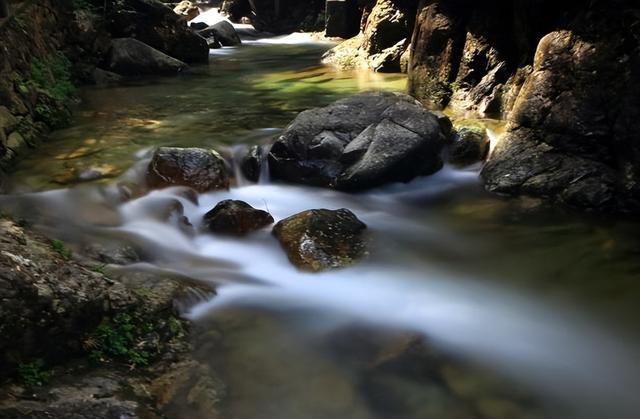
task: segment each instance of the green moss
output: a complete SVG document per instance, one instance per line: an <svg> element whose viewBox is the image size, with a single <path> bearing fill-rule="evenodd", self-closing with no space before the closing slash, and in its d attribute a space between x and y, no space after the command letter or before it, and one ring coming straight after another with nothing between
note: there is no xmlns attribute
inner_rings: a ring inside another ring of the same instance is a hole
<svg viewBox="0 0 640 419"><path fill-rule="evenodd" d="M24 94L34 90L38 92L38 100L34 109L36 119L41 121L53 128L60 128L68 125L70 118L70 113L67 106L76 93L76 89L71 80L71 72L72 64L62 52L56 52L42 60L38 59L33 59L28 77L16 81L17 90Z"/></svg>
<svg viewBox="0 0 640 419"><path fill-rule="evenodd" d="M85 342L85 346L90 350L89 355L90 359L97 363L106 363L112 361L122 361L132 366L144 366L148 365L152 354L147 350L143 348L144 344L144 336L153 330L153 326L151 323L143 322L131 315L126 313L120 313L112 319L106 319Z"/></svg>
<svg viewBox="0 0 640 419"><path fill-rule="evenodd" d="M30 388L40 387L47 384L50 381L52 374L45 369L45 362L41 359L37 359L31 362L21 363L18 366L18 373L20 381L26 386Z"/></svg>
<svg viewBox="0 0 640 419"><path fill-rule="evenodd" d="M93 272L99 273L103 275L106 275L107 273L107 264L101 264L94 266L92 269Z"/></svg>
<svg viewBox="0 0 640 419"><path fill-rule="evenodd" d="M72 254L71 250L66 247L66 246L63 241L57 240L53 240L51 243L51 248L62 257L66 260L72 259L71 258Z"/></svg>

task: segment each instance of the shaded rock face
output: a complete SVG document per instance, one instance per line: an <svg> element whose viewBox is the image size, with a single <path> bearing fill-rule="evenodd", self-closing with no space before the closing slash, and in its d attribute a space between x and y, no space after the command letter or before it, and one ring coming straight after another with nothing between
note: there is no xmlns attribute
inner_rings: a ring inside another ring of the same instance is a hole
<svg viewBox="0 0 640 419"><path fill-rule="evenodd" d="M162 74L176 74L187 68L186 64L163 53L133 38L113 39L111 48L107 56L107 65L108 69L122 75L132 76L139 75Z"/></svg>
<svg viewBox="0 0 640 419"><path fill-rule="evenodd" d="M633 28L634 20L619 14L622 9L609 7L608 3L592 14L588 13L572 23L572 29L551 32L540 41L536 53L532 72L519 94L509 120L508 133L496 147L482 174L488 190L505 194L525 194L550 198L576 208L636 212L640 209L640 143L636 137L640 126L640 37Z"/></svg>
<svg viewBox="0 0 640 419"><path fill-rule="evenodd" d="M134 38L157 49L166 54L179 60L189 63L208 61L209 51L206 40L187 27L186 21L174 13L168 6L157 0L123 0L122 4L110 10L108 16L108 26L111 33L114 37L129 38Z"/></svg>
<svg viewBox="0 0 640 419"><path fill-rule="evenodd" d="M229 189L229 176L225 162L219 154L212 150L193 148L160 147L154 154L148 168L146 178L148 185L152 188L160 188L172 186L187 186L201 193L219 189Z"/></svg>
<svg viewBox="0 0 640 419"><path fill-rule="evenodd" d="M418 176L431 174L440 169L442 165L440 154L445 138L435 115L427 111L409 96L389 93L365 93L341 100L327 107L302 112L285 131L272 147L269 156L269 167L273 178L304 184L354 190L371 188L390 182L406 182Z"/></svg>
<svg viewBox="0 0 640 419"><path fill-rule="evenodd" d="M236 46L241 44L240 38L233 26L225 20L223 20L198 32L201 36L208 39L213 38L223 46Z"/></svg>
<svg viewBox="0 0 640 419"><path fill-rule="evenodd" d="M346 209L332 210L319 209L305 211L282 220L274 226L273 235L278 239L285 250L290 261L298 268L314 272L351 265L366 254L366 246L363 236L366 225L359 220L352 212Z"/></svg>
<svg viewBox="0 0 640 419"><path fill-rule="evenodd" d="M416 8L415 2L410 0L378 0L371 5L366 12L362 32L356 37L347 42L341 44L326 53L323 58L323 62L345 69L362 67L369 68L381 72L399 72L401 68L401 56L407 49L412 31Z"/></svg>
<svg viewBox="0 0 640 419"><path fill-rule="evenodd" d="M323 29L325 0L309 0L305 1L293 0L225 0L221 7L221 11L229 16L232 21L239 22L243 17L250 18L258 31L264 31L279 34L289 33L300 30L314 30L318 31Z"/></svg>
<svg viewBox="0 0 640 419"><path fill-rule="evenodd" d="M273 223L274 219L268 212L256 209L245 202L236 200L224 200L219 203L210 211L204 217L204 224L207 229L215 233L235 235L245 235L249 233L260 229Z"/></svg>

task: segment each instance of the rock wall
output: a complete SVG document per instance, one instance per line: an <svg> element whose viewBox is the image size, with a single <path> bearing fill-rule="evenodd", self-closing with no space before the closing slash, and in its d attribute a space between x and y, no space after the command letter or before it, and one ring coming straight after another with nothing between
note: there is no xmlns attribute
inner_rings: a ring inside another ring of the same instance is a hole
<svg viewBox="0 0 640 419"><path fill-rule="evenodd" d="M415 19L416 5L414 0L379 0L362 4L362 21L360 33L329 51L323 58L323 62L343 69L358 68L368 68L380 72L401 72L401 63L403 54L407 51Z"/></svg>
<svg viewBox="0 0 640 419"><path fill-rule="evenodd" d="M14 158L26 152L40 140L50 127L62 122L68 115L66 108L67 94L71 92L65 89L69 77L65 72L67 62L57 53L63 46L66 33L68 17L56 0L43 0L25 8L22 13L3 23L0 29L0 38L2 42L0 46L0 175L9 168ZM45 82L58 87L55 92L42 88Z"/></svg>
<svg viewBox="0 0 640 419"><path fill-rule="evenodd" d="M581 209L633 212L640 212L640 141L637 134L640 130L640 6L631 2L594 2L592 8L581 13L564 29L554 30L543 37L538 44L532 70L516 98L510 113L507 135L496 147L482 174L488 190L505 194L525 194L552 199Z"/></svg>

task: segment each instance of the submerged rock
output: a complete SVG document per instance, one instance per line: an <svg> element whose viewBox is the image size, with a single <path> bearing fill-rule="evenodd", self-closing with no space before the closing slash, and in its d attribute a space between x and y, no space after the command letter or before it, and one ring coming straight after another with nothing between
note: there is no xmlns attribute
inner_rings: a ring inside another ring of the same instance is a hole
<svg viewBox="0 0 640 419"><path fill-rule="evenodd" d="M200 35L207 39L213 38L219 42L223 46L236 46L241 44L241 40L234 27L228 21L224 20L199 31L199 35Z"/></svg>
<svg viewBox="0 0 640 419"><path fill-rule="evenodd" d="M112 71L122 75L176 74L187 68L186 64L159 51L150 46L132 38L113 39L107 58L108 68Z"/></svg>
<svg viewBox="0 0 640 419"><path fill-rule="evenodd" d="M337 102L329 106L302 112L290 125L272 147L269 156L269 167L273 177L291 182L342 189L365 189L382 185L389 182L406 182L418 176L431 174L442 168L440 153L445 141L445 137L437 116L424 109L422 105L407 95L390 93L363 93Z"/></svg>
<svg viewBox="0 0 640 419"><path fill-rule="evenodd" d="M196 148L185 148L161 147L154 154L147 171L146 178L148 185L152 188L162 188L172 186L188 186L201 193L219 189L229 189L229 177L224 159L216 151Z"/></svg>
<svg viewBox="0 0 640 419"><path fill-rule="evenodd" d="M347 209L332 210L322 209L305 211L282 220L274 226L273 235L278 239L285 250L291 262L300 269L311 271L319 271L351 265L366 254L366 248L363 233L366 227L352 212Z"/></svg>
<svg viewBox="0 0 640 419"><path fill-rule="evenodd" d="M479 162L485 159L489 150L489 143L485 129L477 127L463 127L458 130L449 150L449 162L456 165L464 166Z"/></svg>
<svg viewBox="0 0 640 419"><path fill-rule="evenodd" d="M244 235L264 227L273 223L274 219L268 212L254 208L245 202L237 200L225 200L220 202L210 211L204 217L204 224L211 232L236 235Z"/></svg>

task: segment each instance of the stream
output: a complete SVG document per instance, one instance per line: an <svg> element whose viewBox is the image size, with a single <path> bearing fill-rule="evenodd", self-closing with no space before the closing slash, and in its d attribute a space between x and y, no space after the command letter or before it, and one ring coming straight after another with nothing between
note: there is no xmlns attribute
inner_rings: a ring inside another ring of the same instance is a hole
<svg viewBox="0 0 640 419"><path fill-rule="evenodd" d="M600 218L549 207L530 199L503 199L483 192L477 168L445 168L434 175L357 194L276 183L263 176L257 185L238 178L230 191L201 194L195 204L180 187L161 190L124 202L116 198L124 186L136 188L153 148L159 145L211 147L228 151L240 145L267 144L302 110L327 104L362 90L404 90L406 77L358 71L337 71L317 64L329 46L297 35L213 51L209 65L195 67L178 77L139 80L117 87L82 89L82 103L70 128L55 132L49 141L18 165L12 179L13 195L0 197L0 204L28 217L52 235L74 244L88 241L128 243L141 250L146 260L131 267L173 273L217 285L217 295L187 308L184 314L196 323L195 356L215 367L228 387L224 418L244 419L369 418L373 419L452 418L488 418L637 419L640 415L640 224L623 218ZM349 268L316 274L297 271L267 229L240 239L216 236L201 231L202 216L223 199L238 199L270 212L276 221L311 208L348 208L368 225L369 256L361 263ZM158 214L178 200L194 228L185 230L178 217L161 218ZM421 338L423 349L416 356L406 349ZM173 417L191 418L177 407Z"/></svg>

